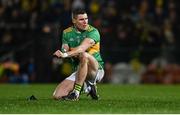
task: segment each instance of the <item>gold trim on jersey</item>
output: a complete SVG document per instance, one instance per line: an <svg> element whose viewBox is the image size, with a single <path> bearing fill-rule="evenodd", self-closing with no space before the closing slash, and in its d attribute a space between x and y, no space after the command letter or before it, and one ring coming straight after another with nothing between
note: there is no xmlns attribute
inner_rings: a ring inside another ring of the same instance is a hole
<svg viewBox="0 0 180 115"><path fill-rule="evenodd" d="M100 51L100 46L99 42L97 43L88 49L87 52L92 55L93 54Z"/></svg>
<svg viewBox="0 0 180 115"><path fill-rule="evenodd" d="M91 47L87 49L87 52L92 55L93 54L100 51L100 46L99 42L97 43ZM77 48L70 48L70 51L75 49Z"/></svg>
<svg viewBox="0 0 180 115"><path fill-rule="evenodd" d="M70 32L74 29L71 27L69 27L63 31L65 33Z"/></svg>
<svg viewBox="0 0 180 115"><path fill-rule="evenodd" d="M93 30L93 29L89 24L88 27L87 31L89 31L89 32Z"/></svg>

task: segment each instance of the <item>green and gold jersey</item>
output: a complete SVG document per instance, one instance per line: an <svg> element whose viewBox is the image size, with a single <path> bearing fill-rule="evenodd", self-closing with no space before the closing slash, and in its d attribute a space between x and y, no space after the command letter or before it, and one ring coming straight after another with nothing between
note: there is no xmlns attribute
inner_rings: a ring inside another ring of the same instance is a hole
<svg viewBox="0 0 180 115"><path fill-rule="evenodd" d="M100 66L100 68L102 68L104 63L101 57L100 52L100 35L97 29L90 25L89 25L88 29L82 32L78 32L73 26L68 28L63 31L62 44L68 44L68 45L70 49L70 50L80 45L82 41L86 38L89 38L94 40L95 42L95 44L91 47L89 49L88 48L86 52L94 56L95 59L99 62ZM75 62L74 65L76 65Z"/></svg>

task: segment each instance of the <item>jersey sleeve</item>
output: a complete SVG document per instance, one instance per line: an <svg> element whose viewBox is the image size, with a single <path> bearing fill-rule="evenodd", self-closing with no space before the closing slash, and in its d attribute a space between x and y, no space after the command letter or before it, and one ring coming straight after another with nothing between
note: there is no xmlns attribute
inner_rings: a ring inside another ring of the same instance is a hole
<svg viewBox="0 0 180 115"><path fill-rule="evenodd" d="M68 44L67 41L67 40L65 32L63 32L62 37L62 44Z"/></svg>
<svg viewBox="0 0 180 115"><path fill-rule="evenodd" d="M66 51L63 46L63 44L68 44L66 39L66 35L65 32L63 32L62 37L62 43L61 50L63 53L66 52Z"/></svg>
<svg viewBox="0 0 180 115"><path fill-rule="evenodd" d="M96 43L100 41L100 36L99 32L95 29L94 30L89 32L87 36L87 38L90 38L94 40L95 42Z"/></svg>

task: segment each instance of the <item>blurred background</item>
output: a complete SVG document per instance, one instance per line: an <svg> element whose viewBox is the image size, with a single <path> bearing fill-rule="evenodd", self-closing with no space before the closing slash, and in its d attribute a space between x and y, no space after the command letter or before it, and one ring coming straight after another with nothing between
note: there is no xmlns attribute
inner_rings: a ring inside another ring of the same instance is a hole
<svg viewBox="0 0 180 115"><path fill-rule="evenodd" d="M102 82L105 83L130 84L176 84L180 83L180 38L179 15L180 7L179 9L180 1L178 0L0 0L0 83L22 83L26 84L31 83L58 83L71 74L72 70L70 63L66 60L56 59L52 55L56 50L61 48L61 36L63 30L71 25L71 9L78 7L82 7L87 10L89 17L89 23L99 29L101 36L101 53L105 63L105 75Z"/></svg>

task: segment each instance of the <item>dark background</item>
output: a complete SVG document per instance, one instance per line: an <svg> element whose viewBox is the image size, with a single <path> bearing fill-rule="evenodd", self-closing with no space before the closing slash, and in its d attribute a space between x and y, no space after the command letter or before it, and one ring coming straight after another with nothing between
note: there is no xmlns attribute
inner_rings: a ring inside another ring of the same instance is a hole
<svg viewBox="0 0 180 115"><path fill-rule="evenodd" d="M169 84L180 83L180 59L179 47L180 45L179 38L180 34L179 27L179 0L0 0L0 82L5 83L48 83L59 82L66 77L72 72L68 61L59 59L59 60L53 58L52 54L61 47L61 38L62 30L70 26L71 24L71 12L72 8L83 7L87 10L89 18L89 23L99 29L101 36L101 50L102 56L105 62L105 67L106 73L103 82L106 83L160 83ZM115 75L117 79L124 75L127 80L129 75L121 73L122 68L137 75L136 82L128 82L125 80L122 82L114 82Z"/></svg>

